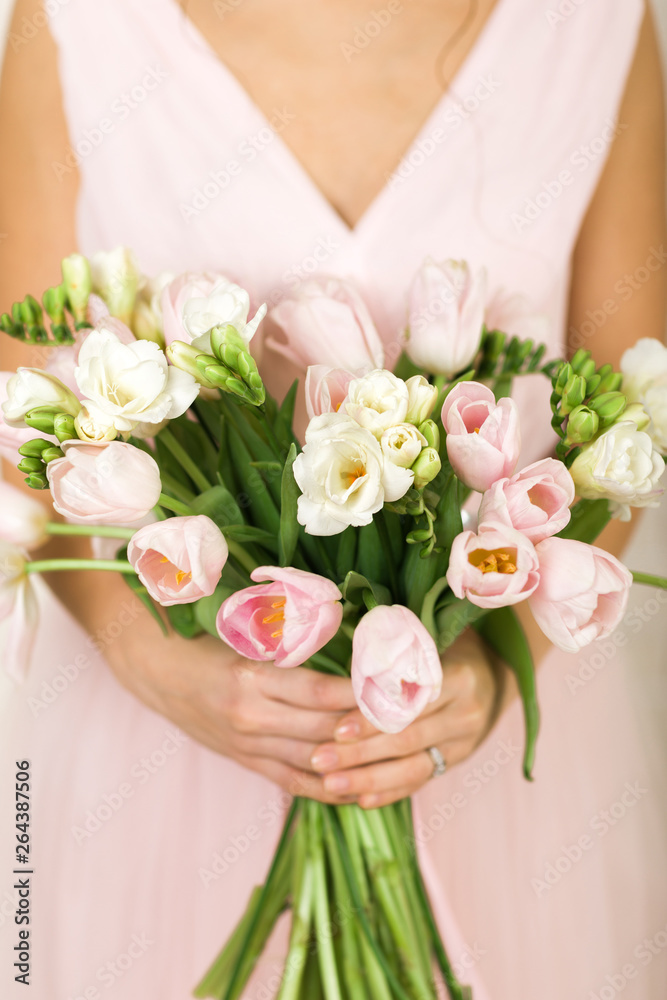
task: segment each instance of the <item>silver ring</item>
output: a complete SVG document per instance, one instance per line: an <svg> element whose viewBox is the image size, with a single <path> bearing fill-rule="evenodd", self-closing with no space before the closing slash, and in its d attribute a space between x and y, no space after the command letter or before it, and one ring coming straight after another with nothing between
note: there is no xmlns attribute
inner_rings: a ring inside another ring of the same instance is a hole
<svg viewBox="0 0 667 1000"><path fill-rule="evenodd" d="M443 775L446 770L446 763L441 753L436 746L432 746L426 750L430 756L434 766L431 778L435 778Z"/></svg>

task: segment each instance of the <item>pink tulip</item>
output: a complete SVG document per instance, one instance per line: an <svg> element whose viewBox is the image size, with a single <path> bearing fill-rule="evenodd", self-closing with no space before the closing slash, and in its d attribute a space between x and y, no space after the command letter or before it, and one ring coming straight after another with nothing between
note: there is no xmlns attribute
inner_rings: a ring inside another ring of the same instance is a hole
<svg viewBox="0 0 667 1000"><path fill-rule="evenodd" d="M548 538L537 546L540 571L540 582L529 603L533 616L544 633L556 646L567 652L576 652L593 641L609 636L618 626L625 612L633 576L620 561L604 550L580 541L558 538Z"/></svg>
<svg viewBox="0 0 667 1000"><path fill-rule="evenodd" d="M515 604L529 597L537 588L539 581L538 559L535 547L525 535L511 527L500 524L488 523L480 525L478 535L471 531L464 531L455 538L452 546L446 580L457 598L465 598L480 608L496 608Z"/></svg>
<svg viewBox="0 0 667 1000"><path fill-rule="evenodd" d="M38 624L38 603L28 574L25 573L25 561L22 554L18 548L0 540L0 621L9 620L3 643L3 659L6 671L13 680L20 683L25 677L29 668Z"/></svg>
<svg viewBox="0 0 667 1000"><path fill-rule="evenodd" d="M331 276L304 281L292 296L286 297L271 310L270 317L286 337L285 343L268 338L267 343L299 367L305 368L311 365L324 365L336 368L364 371L383 367L384 355L382 344L372 319L365 304L354 287L347 281Z"/></svg>
<svg viewBox="0 0 667 1000"><path fill-rule="evenodd" d="M483 493L497 480L512 475L518 459L521 445L518 410L513 400L503 397L497 404L493 393L488 387L476 382L462 382L455 386L446 397L442 410L442 422L447 435L446 443L448 458L458 478L466 485Z"/></svg>
<svg viewBox="0 0 667 1000"><path fill-rule="evenodd" d="M158 502L161 490L160 472L157 464L149 454L127 443L114 441L104 446L89 445L78 441L71 441L64 444L65 456L47 464L47 473L55 510L63 516L80 523L117 524L130 524L144 518Z"/></svg>
<svg viewBox="0 0 667 1000"><path fill-rule="evenodd" d="M356 378L355 374L345 369L329 367L325 365L310 365L307 370L305 384L306 406L309 418L330 412L338 412L347 394L349 383Z"/></svg>
<svg viewBox="0 0 667 1000"><path fill-rule="evenodd" d="M544 539L559 532L570 522L570 506L576 497L572 477L563 463L549 457L527 467L510 479L504 478L496 481L483 496L478 515L478 523L495 522L513 527L528 537L535 545Z"/></svg>
<svg viewBox="0 0 667 1000"><path fill-rule="evenodd" d="M360 710L371 723L383 732L394 733L402 731L423 711L427 704L439 697L442 680L442 667L434 640L418 617L407 608L400 605L378 605L362 617L354 632L351 674L353 689Z"/></svg>
<svg viewBox="0 0 667 1000"><path fill-rule="evenodd" d="M342 620L341 592L333 582L318 575L287 567L263 566L254 570L251 575L252 580L269 580L273 582L242 589L223 602L216 620L218 632L222 639L243 656L249 659L266 661L273 660L278 667L297 667L329 642L337 632Z"/></svg>
<svg viewBox="0 0 667 1000"><path fill-rule="evenodd" d="M47 541L46 526L50 519L48 510L37 500L8 483L0 480L0 539L23 549L37 548Z"/></svg>
<svg viewBox="0 0 667 1000"><path fill-rule="evenodd" d="M213 594L228 557L228 548L224 536L215 523L206 515L172 517L143 527L134 534L128 545L128 558L151 597L163 606L188 603Z"/></svg>

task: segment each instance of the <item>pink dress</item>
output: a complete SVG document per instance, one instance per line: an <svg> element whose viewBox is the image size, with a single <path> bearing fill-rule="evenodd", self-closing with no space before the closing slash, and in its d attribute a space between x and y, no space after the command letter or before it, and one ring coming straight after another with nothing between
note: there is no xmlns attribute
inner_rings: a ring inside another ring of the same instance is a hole
<svg viewBox="0 0 667 1000"><path fill-rule="evenodd" d="M352 230L344 224L288 149L290 108L276 108L270 124L172 0L71 0L52 15L70 132L82 179L77 216L80 247L85 253L130 244L147 273L215 267L239 279L257 300L273 303L313 272L351 276L364 294L387 345L395 341L404 324L407 283L425 256L462 258L488 268L492 289L523 294L548 321L550 349L561 350L572 248L615 134L616 117L643 13L642 0L585 0L554 22L552 0L500 0L469 57L387 184ZM119 687L99 652L133 621L130 591L126 605L97 637L86 637L49 592L44 593L42 627L30 677L10 697L3 722L2 766L8 798L14 760L30 758L33 774L33 1000L184 1000L237 920L253 885L262 879L277 837L286 796L268 782L198 745ZM629 702L621 652L590 649L577 658L553 651L539 672L543 720L533 784L521 777L522 720L515 701L474 756L417 795L420 852L443 932L459 974L473 985L476 1000L657 1000L665 997L667 928L663 775L652 773ZM17 936L8 823L4 823L0 873L0 975L3 998L29 995L10 973ZM549 446L546 386L538 379L520 386L519 398L530 427L525 462L547 453ZM246 996L255 1000L274 995L282 943L277 937ZM72 154L65 149L56 170L68 170Z"/></svg>

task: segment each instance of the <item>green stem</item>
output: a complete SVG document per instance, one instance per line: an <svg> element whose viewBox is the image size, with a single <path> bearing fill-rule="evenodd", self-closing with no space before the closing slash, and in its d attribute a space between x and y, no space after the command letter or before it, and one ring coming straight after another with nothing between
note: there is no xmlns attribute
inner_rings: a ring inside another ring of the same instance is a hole
<svg viewBox="0 0 667 1000"><path fill-rule="evenodd" d="M284 462L285 452L277 438L269 421L263 406L255 408L257 415L265 431L270 444L277 456Z"/></svg>
<svg viewBox="0 0 667 1000"><path fill-rule="evenodd" d="M667 578L641 572L637 571L632 571L633 581L640 584L657 587L663 589L667 589Z"/></svg>
<svg viewBox="0 0 667 1000"><path fill-rule="evenodd" d="M311 655L310 662L317 668L321 668L324 672L344 677L349 679L349 673L339 664L335 660L323 653L319 652Z"/></svg>
<svg viewBox="0 0 667 1000"><path fill-rule="evenodd" d="M173 498L161 492L158 505L167 509L179 515L188 516L192 515L192 510L188 506Z"/></svg>
<svg viewBox="0 0 667 1000"><path fill-rule="evenodd" d="M51 535L109 537L111 538L130 539L138 529L134 528L125 528L118 526L89 525L71 524L55 522L49 522L45 527L46 533Z"/></svg>
<svg viewBox="0 0 667 1000"><path fill-rule="evenodd" d="M25 573L38 573L63 570L86 570L91 569L96 570L113 571L125 574L135 574L134 567L128 562L113 560L65 559L51 559L27 562L25 568Z"/></svg>
<svg viewBox="0 0 667 1000"><path fill-rule="evenodd" d="M248 925L240 951L240 956L230 979L227 990L221 1000L230 1000L235 995L234 990L240 975L244 957L273 885L282 855L287 845L293 821L298 805L298 800L294 799L286 817L281 836L266 879L263 886L258 900L257 909Z"/></svg>
<svg viewBox="0 0 667 1000"><path fill-rule="evenodd" d="M246 550L238 543L226 537L229 554L250 574L253 570L257 568L258 564Z"/></svg>
<svg viewBox="0 0 667 1000"><path fill-rule="evenodd" d="M184 485L175 477L160 469L160 475L163 487L169 490L170 493L179 500L187 504L192 502L195 498L195 494Z"/></svg>
<svg viewBox="0 0 667 1000"><path fill-rule="evenodd" d="M383 508L376 515L375 520L381 544L384 551L389 572L392 593L394 598L398 600L399 592L399 583L397 571L393 556L389 534L385 519L386 515Z"/></svg>
<svg viewBox="0 0 667 1000"><path fill-rule="evenodd" d="M338 975L338 970L331 932L331 925L322 828L322 814L324 807L314 800L308 800L307 805L310 812L310 847L313 853L314 903L314 919L319 962L323 987L326 1000L343 1000Z"/></svg>
<svg viewBox="0 0 667 1000"><path fill-rule="evenodd" d="M301 809L295 834L295 857L293 877L293 913L289 949L284 968L282 983L277 1000L298 1000L300 990L307 961L314 901L314 870L309 850L310 830L307 809Z"/></svg>
<svg viewBox="0 0 667 1000"><path fill-rule="evenodd" d="M187 452L174 436L172 432L165 428L159 434L159 439L171 453L201 492L204 492L211 488L211 484Z"/></svg>

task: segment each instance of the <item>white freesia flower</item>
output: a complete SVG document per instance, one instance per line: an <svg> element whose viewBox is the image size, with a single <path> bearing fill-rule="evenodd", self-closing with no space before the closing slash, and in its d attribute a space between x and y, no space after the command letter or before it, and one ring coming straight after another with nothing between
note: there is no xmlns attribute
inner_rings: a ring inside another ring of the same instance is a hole
<svg viewBox="0 0 667 1000"><path fill-rule="evenodd" d="M93 444L97 443L102 444L114 440L117 435L117 431L115 427L106 423L99 423L90 412L86 406L82 406L74 421L74 425L77 436L80 440Z"/></svg>
<svg viewBox="0 0 667 1000"><path fill-rule="evenodd" d="M414 375L406 380L406 385L408 389L408 410L405 418L407 422L418 425L430 418L438 398L438 388L432 384L422 375Z"/></svg>
<svg viewBox="0 0 667 1000"><path fill-rule="evenodd" d="M90 258L93 289L106 303L111 314L129 325L132 315L139 285L142 277L133 250L120 246L109 252L99 251Z"/></svg>
<svg viewBox="0 0 667 1000"><path fill-rule="evenodd" d="M161 300L162 290L173 280L174 276L171 272L163 272L152 279L145 278L140 286L134 308L131 325L136 338L154 341L164 349L164 332Z"/></svg>
<svg viewBox="0 0 667 1000"><path fill-rule="evenodd" d="M357 423L369 430L379 439L387 428L406 421L409 402L409 391L406 383L386 369L376 369L368 374L349 383L347 395L343 408Z"/></svg>
<svg viewBox="0 0 667 1000"><path fill-rule="evenodd" d="M129 434L142 424L156 425L167 419L173 419L186 411L198 394L199 386L191 375L168 364L164 353L153 342L145 341L123 344L116 335L107 330L95 330L84 341L79 354L79 364L75 371L75 378L83 397L82 401L90 418L96 425L114 427L120 434Z"/></svg>
<svg viewBox="0 0 667 1000"><path fill-rule="evenodd" d="M342 413L325 413L312 419L306 431L304 451L294 461L294 477L303 494L298 501L298 520L310 534L329 535L340 533L349 525L370 525L374 514L381 509L385 501L393 501L402 497L412 484L413 473L385 460L379 443L370 432Z"/></svg>
<svg viewBox="0 0 667 1000"><path fill-rule="evenodd" d="M621 370L623 374L622 390L629 401L642 403L651 419L647 431L656 446L663 454L667 453L667 347L659 340L652 338L641 338L633 347L625 351L621 360Z"/></svg>
<svg viewBox="0 0 667 1000"><path fill-rule="evenodd" d="M630 507L657 506L663 491L657 483L665 469L665 463L646 432L638 430L635 422L620 420L588 445L583 448L571 466L570 470L578 496L591 499L606 498L612 502L614 514L622 520L630 520Z"/></svg>
<svg viewBox="0 0 667 1000"><path fill-rule="evenodd" d="M380 441L382 451L385 458L394 464L406 468L410 468L428 442L415 426L409 423L395 425L387 429L383 434Z"/></svg>
<svg viewBox="0 0 667 1000"><path fill-rule="evenodd" d="M24 426L24 417L33 408L47 406L76 416L80 408L80 402L71 390L60 381L56 376L37 368L19 368L7 383L7 399L2 405L5 421L9 426L18 427Z"/></svg>
<svg viewBox="0 0 667 1000"><path fill-rule="evenodd" d="M247 291L224 277L220 277L208 294L201 296L194 295L185 302L182 309L182 322L194 345L209 354L211 348L208 333L213 327L230 324L235 327L248 345L267 311L266 303L260 306L252 320L248 321L250 306L250 299Z"/></svg>

